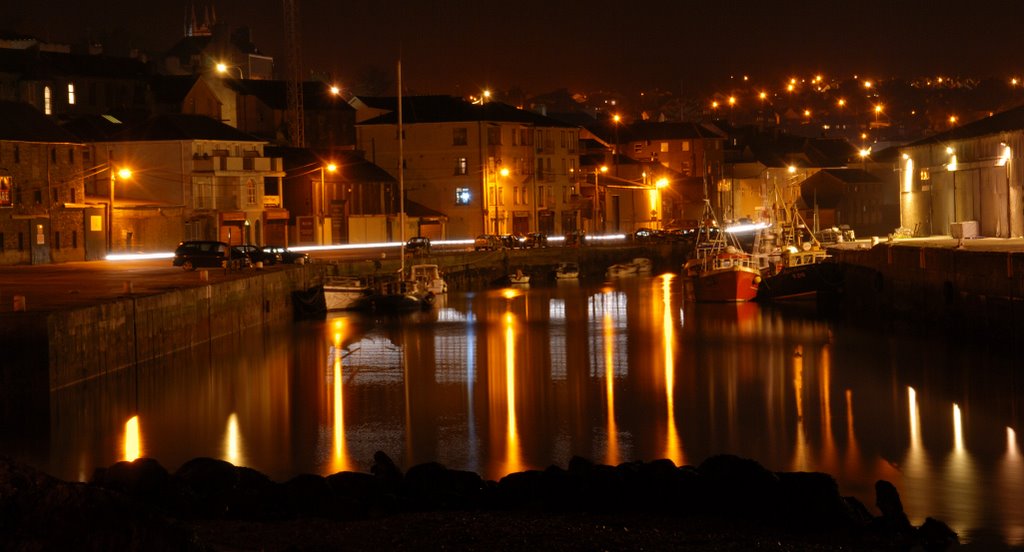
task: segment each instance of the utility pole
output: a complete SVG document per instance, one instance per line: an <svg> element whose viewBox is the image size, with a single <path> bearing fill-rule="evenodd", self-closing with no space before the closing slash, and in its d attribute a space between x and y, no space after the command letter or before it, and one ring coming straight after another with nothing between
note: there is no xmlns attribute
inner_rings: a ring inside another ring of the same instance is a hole
<svg viewBox="0 0 1024 552"><path fill-rule="evenodd" d="M302 87L303 79L301 65L301 51L298 34L299 21L297 0L283 0L284 22L286 49L286 65L287 107L286 120L292 147L305 147L304 130L304 113Z"/></svg>

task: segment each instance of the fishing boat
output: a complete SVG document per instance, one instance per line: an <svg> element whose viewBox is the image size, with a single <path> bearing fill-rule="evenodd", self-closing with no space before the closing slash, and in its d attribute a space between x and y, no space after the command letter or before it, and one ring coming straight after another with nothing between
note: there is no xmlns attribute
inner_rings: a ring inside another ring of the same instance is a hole
<svg viewBox="0 0 1024 552"><path fill-rule="evenodd" d="M509 283L513 285L524 285L529 284L530 280L530 275L523 272L522 269L518 269L513 273L508 275Z"/></svg>
<svg viewBox="0 0 1024 552"><path fill-rule="evenodd" d="M325 281L322 287L327 311L350 310L356 310L365 308L364 302L371 295L371 289L366 280L358 277L345 276L329 278Z"/></svg>
<svg viewBox="0 0 1024 552"><path fill-rule="evenodd" d="M568 261L559 263L555 273L556 280L578 280L579 276L579 265L575 262Z"/></svg>
<svg viewBox="0 0 1024 552"><path fill-rule="evenodd" d="M634 258L631 262L613 264L606 270L606 277L611 279L618 278L632 277L642 275L646 275L651 273L653 264L649 258Z"/></svg>
<svg viewBox="0 0 1024 552"><path fill-rule="evenodd" d="M831 262L827 251L809 229L794 204L789 204L784 207L767 210L771 215L771 224L762 231L755 242L754 253L763 272L756 299L760 301L808 300L816 299L821 295L838 294L842 279L841 268L837 263Z"/></svg>
<svg viewBox="0 0 1024 552"><path fill-rule="evenodd" d="M687 261L683 266L683 272L687 288L687 297L698 302L743 302L755 299L761 279L761 274L755 258L749 253L743 251L735 237L731 233L714 231L717 227L717 222L709 201L705 199L704 214L702 218L702 227L698 234L699 243L695 244L695 257Z"/></svg>
<svg viewBox="0 0 1024 552"><path fill-rule="evenodd" d="M410 279L422 285L429 291L435 295L445 294L448 290L448 286L441 274L438 265L434 264L420 264L411 266L410 271Z"/></svg>

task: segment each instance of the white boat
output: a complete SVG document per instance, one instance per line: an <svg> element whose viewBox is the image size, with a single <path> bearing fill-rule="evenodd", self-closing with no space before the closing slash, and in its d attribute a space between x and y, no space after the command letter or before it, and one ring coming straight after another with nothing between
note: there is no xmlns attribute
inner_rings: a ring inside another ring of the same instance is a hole
<svg viewBox="0 0 1024 552"><path fill-rule="evenodd" d="M618 263L609 267L606 273L606 277L611 278L617 278L630 277L650 274L652 271L652 261L647 258L635 258L631 261L626 263Z"/></svg>
<svg viewBox="0 0 1024 552"><path fill-rule="evenodd" d="M509 275L510 284L517 285L529 284L530 280L530 275L523 273L522 269L517 269L515 273Z"/></svg>
<svg viewBox="0 0 1024 552"><path fill-rule="evenodd" d="M325 281L323 285L324 298L328 311L363 309L362 304L372 292L366 281L357 277L334 277Z"/></svg>
<svg viewBox="0 0 1024 552"><path fill-rule="evenodd" d="M438 265L434 264L420 264L411 266L411 271L410 278L435 295L445 294L448 290L448 285L440 273Z"/></svg>
<svg viewBox="0 0 1024 552"><path fill-rule="evenodd" d="M577 263L573 262L560 262L556 270L556 280L575 280L579 278L579 267Z"/></svg>

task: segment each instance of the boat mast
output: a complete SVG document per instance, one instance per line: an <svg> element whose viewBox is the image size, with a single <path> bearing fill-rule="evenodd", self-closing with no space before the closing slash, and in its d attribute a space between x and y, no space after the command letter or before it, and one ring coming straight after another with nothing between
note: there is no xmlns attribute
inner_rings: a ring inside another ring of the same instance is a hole
<svg viewBox="0 0 1024 552"><path fill-rule="evenodd" d="M397 65L397 119L398 141L398 166L400 205L400 214L399 218L400 228L400 246L401 266L400 278L404 279L405 259L405 247L406 243L405 230L404 189L404 146L402 92L401 63L399 58Z"/></svg>

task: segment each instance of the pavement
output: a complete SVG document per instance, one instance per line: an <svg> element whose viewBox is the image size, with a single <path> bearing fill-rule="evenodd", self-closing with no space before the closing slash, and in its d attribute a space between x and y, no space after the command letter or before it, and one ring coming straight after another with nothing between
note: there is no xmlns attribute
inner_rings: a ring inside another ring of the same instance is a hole
<svg viewBox="0 0 1024 552"><path fill-rule="evenodd" d="M201 286L206 284L248 277L258 271L288 270L293 265L276 265L259 269L254 268L229 271L221 268L205 270L207 281L202 280L202 269L191 272L172 266L170 258L153 260L103 261L75 262L57 264L0 266L0 316L18 316L15 310L16 296L23 297L26 311L43 312L68 309L110 302L129 295L150 295L183 288Z"/></svg>

